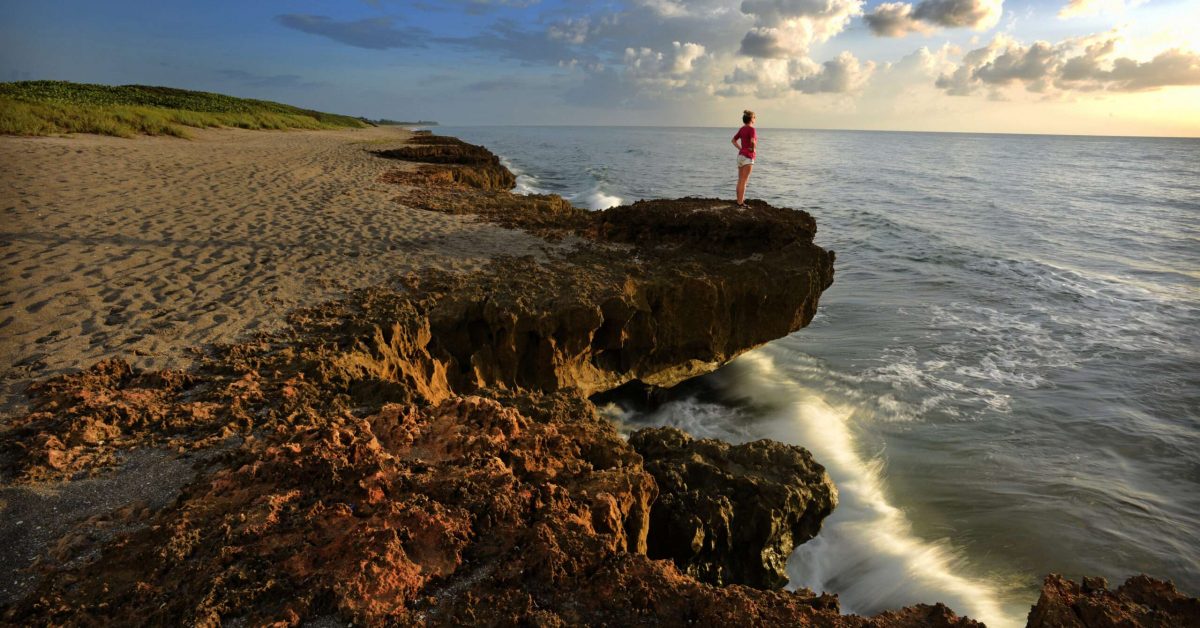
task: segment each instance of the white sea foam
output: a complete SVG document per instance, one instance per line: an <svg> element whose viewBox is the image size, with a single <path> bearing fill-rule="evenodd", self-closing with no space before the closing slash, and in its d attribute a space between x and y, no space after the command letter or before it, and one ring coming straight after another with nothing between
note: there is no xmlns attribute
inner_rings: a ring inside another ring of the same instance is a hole
<svg viewBox="0 0 1200 628"><path fill-rule="evenodd" d="M602 210L623 204L623 198L604 191L599 183L587 190L565 197L574 204L592 210ZM528 195L539 195L553 193L540 185L540 181L533 175L526 172L504 157L500 157L501 164L516 176L516 180L513 192L517 194Z"/></svg>
<svg viewBox="0 0 1200 628"><path fill-rule="evenodd" d="M833 406L818 392L799 383L777 367L773 358L762 350L739 357L731 374L730 391L766 408L767 414L751 420L726 406L689 400L666 404L651 417L655 423L677 426L698 437L713 437L739 443L763 437L804 446L825 466L840 491L840 503L815 539L797 548L788 563L791 588L802 587L839 594L844 611L868 614L918 603L943 602L960 614L965 614L997 627L1021 625L1020 618L1003 606L998 585L962 575L963 558L956 554L948 540L931 541L916 537L904 512L891 504L886 491L881 460L862 456L852 430L852 417L863 409L852 406Z"/></svg>
<svg viewBox="0 0 1200 628"><path fill-rule="evenodd" d="M581 205L591 210L603 210L623 204L623 200L620 197L604 192L598 184L589 190L569 197L570 200L577 205Z"/></svg>
<svg viewBox="0 0 1200 628"><path fill-rule="evenodd" d="M539 182L536 177L525 172L506 158L502 157L500 159L502 165L515 175L516 180L513 192L517 194L527 195L534 194L547 194L548 192L539 186Z"/></svg>
<svg viewBox="0 0 1200 628"><path fill-rule="evenodd" d="M544 190L538 186L538 182L536 178L532 176L522 174L517 176L516 183L513 190L515 194L528 195L547 194Z"/></svg>

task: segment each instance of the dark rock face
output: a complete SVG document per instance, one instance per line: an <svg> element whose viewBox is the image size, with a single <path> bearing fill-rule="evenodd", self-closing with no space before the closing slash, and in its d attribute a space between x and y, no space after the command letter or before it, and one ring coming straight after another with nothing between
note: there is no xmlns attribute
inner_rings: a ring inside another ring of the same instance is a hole
<svg viewBox="0 0 1200 628"><path fill-rule="evenodd" d="M630 436L630 444L643 458L643 465L660 487L660 496L651 509L647 554L652 558L670 558L683 572L705 582L718 585L743 584L759 588L781 588L789 581L784 567L792 549L817 535L823 519L832 512L837 502L837 491L825 471L805 449L767 440L735 445L713 440L695 440L680 430L668 427L639 430Z"/></svg>
<svg viewBox="0 0 1200 628"><path fill-rule="evenodd" d="M1109 590L1107 582L1104 578L1084 578L1081 585L1055 574L1051 574L1045 578L1041 595L1029 614L1027 626L1031 628L1177 628L1189 626L1200 626L1200 599L1179 592L1173 584L1141 575L1132 577L1114 591Z"/></svg>

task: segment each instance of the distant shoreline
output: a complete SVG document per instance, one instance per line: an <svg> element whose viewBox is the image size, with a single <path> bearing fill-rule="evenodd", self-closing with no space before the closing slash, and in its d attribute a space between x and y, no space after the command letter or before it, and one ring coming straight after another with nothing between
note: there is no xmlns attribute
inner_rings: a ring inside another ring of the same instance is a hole
<svg viewBox="0 0 1200 628"><path fill-rule="evenodd" d="M381 126L395 126L418 127L435 127L440 125L437 121L417 120L419 121L397 121L386 119L373 120L366 118L362 119L370 124Z"/></svg>

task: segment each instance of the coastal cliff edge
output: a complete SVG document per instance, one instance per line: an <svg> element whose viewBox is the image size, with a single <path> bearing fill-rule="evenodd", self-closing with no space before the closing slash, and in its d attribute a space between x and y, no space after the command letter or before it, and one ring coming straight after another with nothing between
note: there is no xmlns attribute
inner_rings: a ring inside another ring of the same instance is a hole
<svg viewBox="0 0 1200 628"><path fill-rule="evenodd" d="M294 311L285 329L205 350L189 370L143 371L117 359L30 386L31 412L6 425L0 447L0 469L9 483L67 482L108 473L134 452L149 449L198 454L198 475L167 505L134 504L90 518L51 544L36 566L37 586L0 609L0 619L17 624L300 624L329 617L364 625L502 625L757 624L841 626L978 626L942 605L919 605L868 617L841 614L836 595L784 590L783 563L795 545L813 537L836 506L837 491L822 467L802 448L766 441L733 447L668 430L640 430L626 442L587 398L631 382L667 387L713 370L741 353L808 325L833 277L834 254L813 243L817 223L809 214L753 201L745 211L717 198L644 201L600 212L581 211L555 195L513 195L514 176L489 151L449 138L420 134L407 145L375 152L397 162L380 179L396 186L396 203L432 211L465 214L574 245L551 266L526 257L499 258L477 273L415 272L327 303ZM1048 580L1061 594L1043 601L1068 606L1089 593ZM1037 613L1045 625L1070 625L1067 610ZM1191 611L1176 593L1171 612Z"/></svg>

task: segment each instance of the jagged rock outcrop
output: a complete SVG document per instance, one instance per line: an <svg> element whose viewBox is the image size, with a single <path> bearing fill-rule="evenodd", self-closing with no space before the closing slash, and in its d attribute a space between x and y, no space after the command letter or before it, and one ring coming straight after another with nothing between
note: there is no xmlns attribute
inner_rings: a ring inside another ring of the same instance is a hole
<svg viewBox="0 0 1200 628"><path fill-rule="evenodd" d="M108 548L94 564L65 571L11 612L7 619L37 617L37 623L69 622L84 616L98 624L211 624L239 616L256 625L333 613L366 625L416 622L416 606L454 575L486 569L492 578L531 579L547 587L614 554L644 552L649 506L656 493L654 482L613 430L584 405L565 403L561 414L544 414L539 422L487 398L454 398L429 408L389 404L370 416L316 416L262 438L251 438L232 455L229 464L190 486L178 501L135 534Z"/></svg>
<svg viewBox="0 0 1200 628"><path fill-rule="evenodd" d="M757 201L744 211L727 201L695 198L641 202L596 213L574 208L557 196L523 196L490 186L448 181L417 188L409 171L393 171L383 179L411 188L397 199L412 206L477 215L504 225L551 235L575 234L598 244L570 256L577 272L557 272L528 262L500 277L439 290L446 296L429 313L431 330L449 359L445 369L454 389L463 391L495 386L554 390L571 387L588 395L634 380L667 387L712 370L742 352L804 327L815 314L819 295L832 284L834 254L814 244L815 220L806 212L774 207Z"/></svg>
<svg viewBox="0 0 1200 628"><path fill-rule="evenodd" d="M1040 597L1028 616L1028 628L1180 628L1188 626L1200 626L1200 599L1179 592L1173 584L1141 575L1132 577L1115 590L1109 590L1105 578L1083 578L1081 584L1068 580L1057 574L1050 574L1045 579Z"/></svg>
<svg viewBox="0 0 1200 628"><path fill-rule="evenodd" d="M711 439L696 440L675 427L641 429L630 436L629 443L643 458L644 467L654 478L662 493L651 509L647 554L652 558L669 558L685 573L712 585L743 584L759 588L780 588L787 585L786 562L795 547L814 537L837 503L837 491L824 468L805 449L767 440L735 445Z"/></svg>
<svg viewBox="0 0 1200 628"><path fill-rule="evenodd" d="M391 404L365 416L319 408L327 400L319 388L294 382L280 392L291 400L284 416L268 401L257 411L270 419L183 492L174 504L149 516L139 512L134 530L100 546L74 545L41 567L49 576L33 594L0 612L4 622L21 625L71 624L85 618L88 625L211 625L234 620L253 625L294 625L327 616L359 625L729 625L735 623L812 626L978 626L943 607L916 606L873 618L840 615L836 596L705 584L680 572L670 561L655 561L644 554L656 484L635 451L576 393L496 395L497 399L458 396L433 405Z"/></svg>
<svg viewBox="0 0 1200 628"><path fill-rule="evenodd" d="M417 171L421 177L412 181L422 183L454 183L484 189L511 189L515 184L515 175L502 165L498 157L483 147L470 144L449 136L419 135L411 138L409 144L400 148L376 151L376 155L387 158L429 164L438 164L442 167L421 166Z"/></svg>

